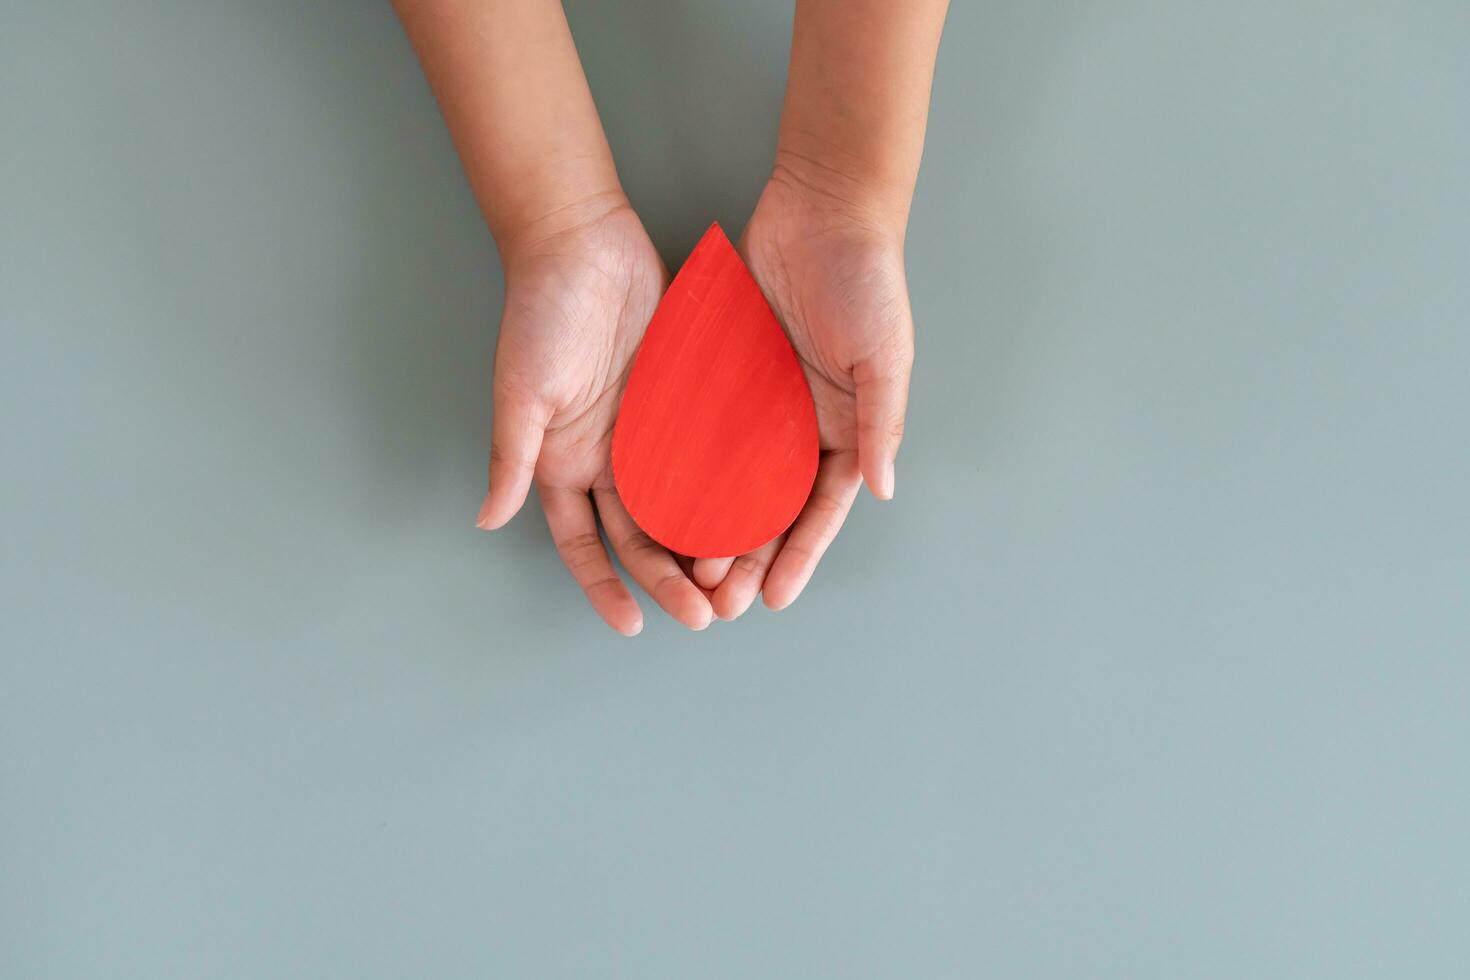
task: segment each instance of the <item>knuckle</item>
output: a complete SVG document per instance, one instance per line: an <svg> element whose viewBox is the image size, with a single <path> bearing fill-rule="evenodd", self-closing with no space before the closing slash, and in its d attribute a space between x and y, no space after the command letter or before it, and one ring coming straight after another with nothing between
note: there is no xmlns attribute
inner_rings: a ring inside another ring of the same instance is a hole
<svg viewBox="0 0 1470 980"><path fill-rule="evenodd" d="M610 574L587 583L584 587L584 592L590 597L597 593L611 591L615 593L622 592L622 584L616 575Z"/></svg>
<svg viewBox="0 0 1470 980"><path fill-rule="evenodd" d="M789 553L791 559L795 561L797 567L805 567L815 560L815 552L812 546L804 540L791 540L783 550L783 555Z"/></svg>
<svg viewBox="0 0 1470 980"><path fill-rule="evenodd" d="M491 463L504 467L509 466L522 469L529 469L533 468L533 462L524 455L507 453L499 443L492 442L489 457Z"/></svg>
<svg viewBox="0 0 1470 980"><path fill-rule="evenodd" d="M672 598L671 594L680 591L680 584L687 581L680 572L668 572L653 583L651 591L656 596L663 598Z"/></svg>
<svg viewBox="0 0 1470 980"><path fill-rule="evenodd" d="M886 417L869 417L862 420L858 427L860 436L895 443L901 440L904 434L906 422L902 415Z"/></svg>
<svg viewBox="0 0 1470 980"><path fill-rule="evenodd" d="M625 540L625 549L636 555L646 555L662 553L664 549L644 531L636 530Z"/></svg>
<svg viewBox="0 0 1470 980"><path fill-rule="evenodd" d="M597 562L601 555L601 540L595 532L578 532L564 539L560 546L561 552L569 567L576 571L587 567Z"/></svg>
<svg viewBox="0 0 1470 980"><path fill-rule="evenodd" d="M731 569L732 574L738 572L746 575L759 576L763 574L767 565L762 560L751 555L743 555L736 558L732 564Z"/></svg>

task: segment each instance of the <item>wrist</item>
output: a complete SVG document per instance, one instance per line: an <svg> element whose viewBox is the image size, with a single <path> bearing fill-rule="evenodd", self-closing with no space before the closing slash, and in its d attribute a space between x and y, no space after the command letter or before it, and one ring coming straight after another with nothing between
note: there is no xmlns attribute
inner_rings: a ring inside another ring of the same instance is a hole
<svg viewBox="0 0 1470 980"><path fill-rule="evenodd" d="M508 266L533 253L550 241L590 225L619 210L629 208L631 204L614 176L609 180L582 180L572 181L520 202L513 210L492 220L491 229L504 264Z"/></svg>
<svg viewBox="0 0 1470 980"><path fill-rule="evenodd" d="M913 177L896 168L886 168L828 144L783 136L777 150L771 180L789 186L816 205L843 215L901 240L906 228L913 191Z"/></svg>

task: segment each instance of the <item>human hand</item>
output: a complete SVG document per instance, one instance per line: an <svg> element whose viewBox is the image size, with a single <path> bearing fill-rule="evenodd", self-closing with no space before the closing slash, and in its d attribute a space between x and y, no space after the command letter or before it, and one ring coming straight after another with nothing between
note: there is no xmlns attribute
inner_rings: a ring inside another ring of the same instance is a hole
<svg viewBox="0 0 1470 980"><path fill-rule="evenodd" d="M707 626L716 608L725 619L744 611L764 585L767 604L779 609L794 600L840 526L863 476L878 497L890 497L912 357L912 327L902 263L903 230L920 156L934 58L948 0L798 0L777 167L740 244L747 263L791 336L815 397L823 455L811 498L787 534L740 559L679 560L639 531L618 499L611 476L610 443L622 382L667 280L666 271L623 195L561 4L555 0L394 0L432 86L506 266L507 300L497 356L490 487L476 524L498 528L520 508L534 480L561 556L605 621L629 635L643 625L637 605L614 571L596 530L599 517L627 571L675 618L697 630Z"/></svg>
<svg viewBox="0 0 1470 980"><path fill-rule="evenodd" d="M816 405L822 454L813 492L787 534L741 558L700 560L692 570L697 583L711 591L716 614L728 619L743 613L762 589L768 606L783 609L797 597L844 520L862 479L879 499L893 495L894 459L902 433L913 352L913 328L903 263L903 239L922 152L931 83L948 0L796 0L790 65L775 167L739 246L754 276L783 323L805 370Z"/></svg>
<svg viewBox="0 0 1470 980"><path fill-rule="evenodd" d="M534 480L557 551L595 609L610 626L628 636L642 629L642 612L613 568L598 532L599 517L617 556L634 579L671 617L695 630L704 629L714 616L708 597L692 583L675 557L637 528L618 497L611 474L610 445L622 387L644 331L667 284L668 273L642 225L621 194L600 196L548 218L502 245L507 292L494 369L494 414L488 492L475 523L488 531L502 526L520 509Z"/></svg>
<svg viewBox="0 0 1470 980"><path fill-rule="evenodd" d="M841 526L863 480L878 499L890 499L894 489L894 461L902 435L913 354L913 325L903 265L903 224L810 176L804 176L796 163L777 166L737 246L789 336L806 375L815 402L822 455L811 496L789 531L756 551L738 558L702 559L693 564L694 581L711 592L712 607L723 620L743 614L761 591L769 608L783 609L797 598Z"/></svg>

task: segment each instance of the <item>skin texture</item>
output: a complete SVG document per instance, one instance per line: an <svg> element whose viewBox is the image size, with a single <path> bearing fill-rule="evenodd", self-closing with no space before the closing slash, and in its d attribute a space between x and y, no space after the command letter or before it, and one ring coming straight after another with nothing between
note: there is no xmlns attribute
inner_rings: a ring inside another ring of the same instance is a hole
<svg viewBox="0 0 1470 980"><path fill-rule="evenodd" d="M674 619L696 630L743 613L763 591L768 606L781 609L797 597L844 520L862 481L882 500L892 496L913 354L913 327L903 266L904 230L921 155L931 78L948 0L798 0L776 165L738 247L792 341L816 401L822 456L812 497L788 533L746 556L694 561L671 554L636 528L617 498L610 472L610 443L621 387L669 275L624 195L558 0L397 0L395 6L432 86L503 261L507 293L494 370L494 414L488 489L475 523L490 531L518 513L534 483L560 555L598 613L616 630L632 636L644 624L638 605L614 569L597 530L599 521L627 573Z"/></svg>

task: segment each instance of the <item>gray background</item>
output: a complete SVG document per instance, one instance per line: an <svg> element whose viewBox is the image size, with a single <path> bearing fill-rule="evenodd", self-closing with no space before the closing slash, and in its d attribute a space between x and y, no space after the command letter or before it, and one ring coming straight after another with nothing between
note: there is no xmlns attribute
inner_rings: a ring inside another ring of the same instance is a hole
<svg viewBox="0 0 1470 980"><path fill-rule="evenodd" d="M946 36L908 254L921 349L896 502L862 501L801 602L692 635L654 615L637 641L606 631L560 566L535 507L494 537L472 531L489 435L489 371L501 286L494 253L412 54L385 4L213 3L8 3L0 20L0 603L0 977L1465 977L1470 942L1470 7L1445 2L957 3ZM627 186L668 259L677 263L710 219L741 226L771 157L790 26L785 2L581 2L570 12Z"/></svg>

